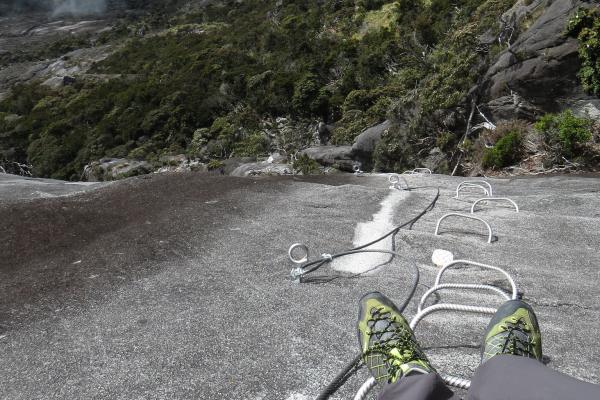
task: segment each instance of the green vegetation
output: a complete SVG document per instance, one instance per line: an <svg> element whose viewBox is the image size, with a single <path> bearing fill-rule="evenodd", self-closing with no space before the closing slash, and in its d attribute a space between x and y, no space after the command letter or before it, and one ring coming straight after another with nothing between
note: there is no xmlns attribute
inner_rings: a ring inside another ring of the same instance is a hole
<svg viewBox="0 0 600 400"><path fill-rule="evenodd" d="M494 146L494 147L486 149L482 161L482 166L485 168L493 167L498 168L502 168L513 164L520 159L522 140L521 134L516 131L511 131L499 139Z"/></svg>
<svg viewBox="0 0 600 400"><path fill-rule="evenodd" d="M207 163L207 169L211 171L216 170L223 168L224 168L224 164L221 160L213 159Z"/></svg>
<svg viewBox="0 0 600 400"><path fill-rule="evenodd" d="M380 170L400 171L420 166L421 155L429 151L438 137L449 152L448 143L456 143L462 133L457 121L468 119L465 110L468 106L467 92L477 83L478 78L495 55L484 49L479 49L477 37L485 32L498 33L497 18L515 3L511 0L466 1L456 2L432 0L426 3L419 3L415 6L409 6L408 2L400 2L399 8L402 14L400 25L408 29L401 34L404 50L412 57L407 57L395 76L395 83L398 90L389 114L399 127L390 130L382 139L375 153L375 167ZM454 139L447 134L455 135Z"/></svg>
<svg viewBox="0 0 600 400"><path fill-rule="evenodd" d="M319 163L318 163L307 155L303 154L296 158L293 162L292 166L295 173L299 173L303 175L317 174L321 172L321 168Z"/></svg>
<svg viewBox="0 0 600 400"><path fill-rule="evenodd" d="M469 142L470 148L465 148L465 150L473 154L475 159L480 159L482 168L494 168L499 169L516 164L520 161L524 152L523 147L523 142L530 128L526 121L518 120L499 123L493 131L487 130L481 135L477 143ZM493 147L487 147L484 143L494 143Z"/></svg>
<svg viewBox="0 0 600 400"><path fill-rule="evenodd" d="M579 56L582 64L579 75L582 85L587 92L600 97L600 9L596 8L590 9L585 9L581 8L569 22L567 30L570 36L575 37L579 40Z"/></svg>
<svg viewBox="0 0 600 400"><path fill-rule="evenodd" d="M570 157L578 155L580 146L592 139L592 131L591 133L592 124L590 120L577 117L569 109L559 114L545 114L535 125L535 129L543 135L545 142L553 152L558 156Z"/></svg>
<svg viewBox="0 0 600 400"><path fill-rule="evenodd" d="M17 87L11 96L0 103L0 112L22 116L17 122L0 123L0 151L18 161L33 163L35 175L78 180L86 163L104 157L125 157L155 162L165 155L186 153L205 162L236 156L261 156L281 145L287 150L302 147L287 137L305 138L306 131L279 133L287 136L283 145L265 134L265 122L283 117L301 127L320 121L337 126L331 141L338 144L349 143L364 129L389 117L398 124L385 136L376 152L375 164L379 169L394 170L421 165L419 158L434 145L437 136L447 152L462 129L468 93L492 55L478 48L478 35L498 28L497 17L515 3L511 0L394 0L328 0L320 2L262 0L228 1L185 13L155 12L138 19L125 20L104 41L129 37L121 50L94 66L91 72L119 76L109 81L82 81L54 91L35 84ZM156 34L140 36L139 32Z"/></svg>

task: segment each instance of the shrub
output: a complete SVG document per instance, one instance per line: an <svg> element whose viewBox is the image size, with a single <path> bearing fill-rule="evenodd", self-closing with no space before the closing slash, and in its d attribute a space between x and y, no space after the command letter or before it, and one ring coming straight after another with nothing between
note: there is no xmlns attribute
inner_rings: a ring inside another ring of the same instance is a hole
<svg viewBox="0 0 600 400"><path fill-rule="evenodd" d="M304 175L316 174L320 173L321 169L319 164L314 160L307 155L306 154L302 154L295 159L292 166L295 172Z"/></svg>
<svg viewBox="0 0 600 400"><path fill-rule="evenodd" d="M570 157L577 154L577 147L583 143L591 140L592 136L591 128L592 126L591 121L585 118L580 118L574 115L571 110L567 110L559 114L546 114L536 122L535 126L536 130L542 134L545 142L555 154L566 157Z"/></svg>
<svg viewBox="0 0 600 400"><path fill-rule="evenodd" d="M237 156L254 157L260 156L264 156L268 153L269 149L269 141L267 137L263 133L259 132L255 132L245 138L234 146L234 152Z"/></svg>
<svg viewBox="0 0 600 400"><path fill-rule="evenodd" d="M482 161L482 167L487 168L493 167L496 168L503 168L519 161L521 152L522 138L521 134L517 131L511 131L499 139L493 147L485 150Z"/></svg>
<svg viewBox="0 0 600 400"><path fill-rule="evenodd" d="M216 170L224 167L224 163L220 160L216 159L211 159L207 164L207 169L213 171L211 170Z"/></svg>
<svg viewBox="0 0 600 400"><path fill-rule="evenodd" d="M579 56L582 64L579 75L582 85L586 91L600 97L600 9L595 8L593 9L579 9L568 24L567 31L569 35L579 40Z"/></svg>
<svg viewBox="0 0 600 400"><path fill-rule="evenodd" d="M436 137L436 147L437 147L443 151L447 151L453 147L455 145L457 137L451 132L447 131L443 131L438 133Z"/></svg>

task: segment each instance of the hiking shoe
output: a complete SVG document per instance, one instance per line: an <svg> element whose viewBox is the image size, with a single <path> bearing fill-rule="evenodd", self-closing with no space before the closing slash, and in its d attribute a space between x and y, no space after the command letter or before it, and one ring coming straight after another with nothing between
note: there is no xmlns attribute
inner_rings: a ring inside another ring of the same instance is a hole
<svg viewBox="0 0 600 400"><path fill-rule="evenodd" d="M536 316L532 308L527 304L520 300L509 300L502 305L497 311L488 325L481 350L481 364L498 354L507 354L537 359L538 361L542 361L542 355L541 334Z"/></svg>
<svg viewBox="0 0 600 400"><path fill-rule="evenodd" d="M359 303L358 334L359 343L365 363L377 381L393 383L403 376L415 373L428 373L434 371L416 340L409 325L392 301L379 292L371 292L363 296Z"/></svg>

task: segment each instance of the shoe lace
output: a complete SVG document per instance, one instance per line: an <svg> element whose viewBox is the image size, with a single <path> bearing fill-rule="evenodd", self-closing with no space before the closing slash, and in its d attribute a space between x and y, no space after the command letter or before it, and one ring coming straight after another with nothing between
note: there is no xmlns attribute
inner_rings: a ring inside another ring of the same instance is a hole
<svg viewBox="0 0 600 400"><path fill-rule="evenodd" d="M530 334L531 330L526 322L521 318L509 320L501 327L505 330L505 337L502 352L504 354L522 355L524 356L535 357L534 351L534 342Z"/></svg>
<svg viewBox="0 0 600 400"><path fill-rule="evenodd" d="M387 368L389 377L396 377L402 364L418 359L423 359L424 357L415 345L411 332L404 328L402 324L397 321L396 317L387 312L382 312L383 307L375 308L371 308L371 317L366 321L369 328L368 334L371 342L369 349L365 352L365 356L375 353L382 355ZM381 320L385 324L378 324Z"/></svg>

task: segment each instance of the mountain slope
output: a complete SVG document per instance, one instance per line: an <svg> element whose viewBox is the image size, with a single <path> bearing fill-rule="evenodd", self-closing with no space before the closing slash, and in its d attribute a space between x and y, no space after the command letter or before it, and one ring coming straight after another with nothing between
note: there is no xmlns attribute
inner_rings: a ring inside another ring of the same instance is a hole
<svg viewBox="0 0 600 400"><path fill-rule="evenodd" d="M544 114L575 106L579 115L586 106L598 107L597 94L580 86L577 38L568 37L567 23L579 7L591 7L591 3L576 1L569 2L496 0L436 1L316 1L235 1L192 2L122 20L103 41L113 46L113 54L93 64L84 76L52 88L35 83L15 87L11 96L0 103L5 122L0 121L0 134L6 139L0 150L6 159L32 164L35 175L79 179L85 164L103 157L142 159L159 164L165 155L184 154L204 162L236 156L262 157L275 150L290 155L316 141L318 124L321 143L350 144L364 129L390 118L394 122L371 158L360 161L381 170L400 170L425 164L440 172L448 172L462 160L479 163L486 150L483 141L468 145L479 137L463 137L467 128L490 117L493 121L527 119L532 122ZM548 97L544 89L567 85L568 89L553 94L566 100L557 102L538 101ZM593 152L583 163L598 161ZM482 106L473 119L474 104ZM535 38L552 36L553 43ZM599 17L592 12L590 24ZM592 78L599 72L591 66ZM461 172L470 171L461 163Z"/></svg>

